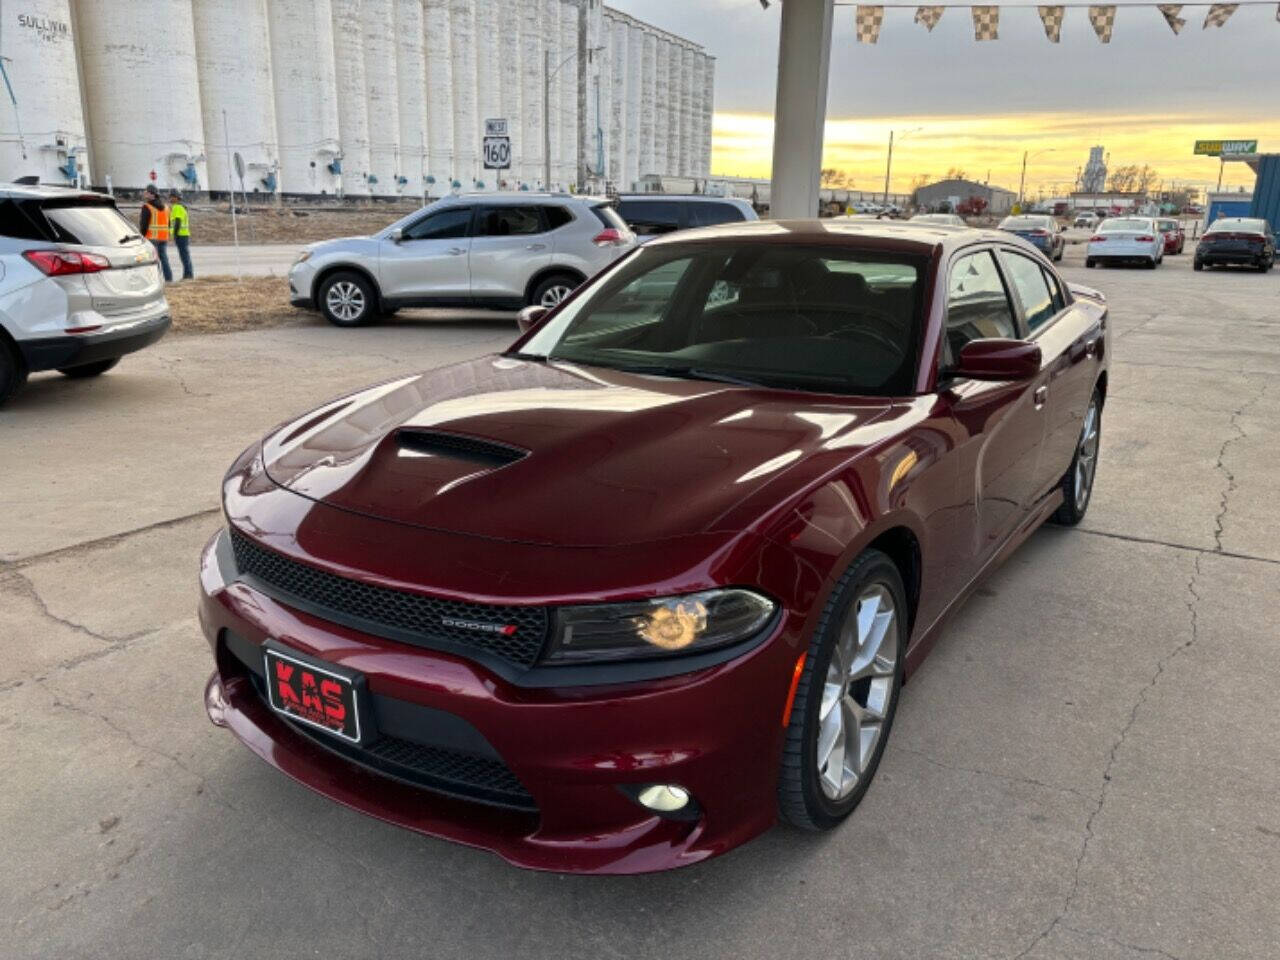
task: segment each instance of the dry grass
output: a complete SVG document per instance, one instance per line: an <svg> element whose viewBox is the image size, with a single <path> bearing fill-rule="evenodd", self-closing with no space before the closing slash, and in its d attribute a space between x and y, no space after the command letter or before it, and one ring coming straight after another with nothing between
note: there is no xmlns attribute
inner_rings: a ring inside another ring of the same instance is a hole
<svg viewBox="0 0 1280 960"><path fill-rule="evenodd" d="M247 212L242 207L236 217L240 243L251 244L278 243L304 244L338 237L373 233L418 208L417 204L380 204L370 205L292 207L287 205L251 206ZM201 245L230 244L233 240L232 222L227 204L190 204L193 242ZM121 205L121 212L131 222L138 223L138 206Z"/></svg>
<svg viewBox="0 0 1280 960"><path fill-rule="evenodd" d="M220 333L272 326L313 319L317 316L309 311L293 307L288 302L288 283L280 277L246 277L241 282L232 277L210 276L171 284L166 287L166 296L170 304L174 331L192 333Z"/></svg>

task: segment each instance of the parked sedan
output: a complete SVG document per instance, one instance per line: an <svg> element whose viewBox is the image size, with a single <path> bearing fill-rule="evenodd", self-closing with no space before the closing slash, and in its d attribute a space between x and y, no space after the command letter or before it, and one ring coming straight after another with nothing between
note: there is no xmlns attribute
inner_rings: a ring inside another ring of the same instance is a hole
<svg viewBox="0 0 1280 960"><path fill-rule="evenodd" d="M520 192L463 194L444 198L368 237L343 238L306 246L289 273L290 303L319 309L330 322L343 327L359 326L404 306L465 306L516 309L528 304L555 306L587 278L636 245L635 237L609 200L591 197Z"/></svg>
<svg viewBox="0 0 1280 960"><path fill-rule="evenodd" d="M200 620L217 665L204 695L208 714L269 764L333 800L410 829L493 851L519 865L566 872L629 873L683 866L729 850L783 820L812 831L836 828L868 792L889 738L901 690L967 594L1045 520L1079 524L1093 491L1107 381L1107 307L1099 293L1064 283L1046 258L999 233L829 220L737 224L658 237L595 278L558 309L526 308L521 338L505 352L390 381L327 403L253 442L230 468L221 489L228 526L210 541L201 560Z"/></svg>
<svg viewBox="0 0 1280 960"><path fill-rule="evenodd" d="M1061 261L1065 250L1065 240L1055 219L1047 215L1018 215L1004 218L997 229L1017 235L1030 242L1053 260Z"/></svg>
<svg viewBox="0 0 1280 960"><path fill-rule="evenodd" d="M1154 219L1147 217L1115 217L1103 221L1088 243L1085 264L1088 268L1107 263L1138 263L1153 269L1162 262L1164 253L1164 239L1158 228Z"/></svg>
<svg viewBox="0 0 1280 960"><path fill-rule="evenodd" d="M927 213L914 215L910 218L910 222L915 223L926 223L965 227L967 225L963 218L955 214L941 213Z"/></svg>
<svg viewBox="0 0 1280 960"><path fill-rule="evenodd" d="M1276 262L1276 238L1267 221L1255 218L1221 218L1213 223L1201 238L1195 252L1193 266L1195 270L1201 270L1206 266L1237 264L1250 265L1263 272L1269 271Z"/></svg>
<svg viewBox="0 0 1280 960"><path fill-rule="evenodd" d="M1177 255L1183 253L1185 242L1185 231L1180 220L1170 218L1161 218L1156 222L1164 242L1163 254Z"/></svg>

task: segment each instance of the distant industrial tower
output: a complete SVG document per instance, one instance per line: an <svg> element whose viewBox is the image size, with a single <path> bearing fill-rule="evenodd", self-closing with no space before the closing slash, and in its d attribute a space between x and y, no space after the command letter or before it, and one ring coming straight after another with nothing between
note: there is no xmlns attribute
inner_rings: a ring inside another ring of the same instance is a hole
<svg viewBox="0 0 1280 960"><path fill-rule="evenodd" d="M1080 178L1080 191L1086 193L1101 193L1105 191L1107 168L1103 158L1104 146L1095 146L1090 149L1089 159Z"/></svg>

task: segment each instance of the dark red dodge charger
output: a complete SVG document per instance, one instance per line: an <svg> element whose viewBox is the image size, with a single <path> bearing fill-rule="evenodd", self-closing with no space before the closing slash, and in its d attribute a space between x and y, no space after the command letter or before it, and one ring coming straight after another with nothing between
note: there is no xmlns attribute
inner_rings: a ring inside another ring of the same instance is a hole
<svg viewBox="0 0 1280 960"><path fill-rule="evenodd" d="M404 827L493 851L522 867L620 874L683 866L733 848L782 819L808 830L836 827L865 795L886 745L900 689L969 590L1044 520L1078 524L1090 501L1107 383L1107 309L1100 293L1065 283L1033 247L1008 234L936 225L828 220L754 223L684 232L646 244L595 277L551 313L531 307L520 318L526 333L505 353L396 379L337 400L279 427L243 453L223 481L226 526L202 556L200 617L217 665L205 694L208 714L274 767L334 800Z"/></svg>

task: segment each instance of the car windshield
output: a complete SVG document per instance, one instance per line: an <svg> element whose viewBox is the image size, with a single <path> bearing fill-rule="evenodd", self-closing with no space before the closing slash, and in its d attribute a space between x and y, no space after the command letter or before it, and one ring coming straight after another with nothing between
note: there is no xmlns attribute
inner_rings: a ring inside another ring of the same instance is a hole
<svg viewBox="0 0 1280 960"><path fill-rule="evenodd" d="M1011 216L1001 222L998 229L1007 230L1023 230L1046 229L1046 218L1038 216Z"/></svg>
<svg viewBox="0 0 1280 960"><path fill-rule="evenodd" d="M822 392L884 396L909 394L914 378L925 271L925 259L824 245L819 246L717 242L648 247L626 260L568 304L526 343L519 355L668 376Z"/></svg>
<svg viewBox="0 0 1280 960"><path fill-rule="evenodd" d="M1242 218L1224 218L1216 221L1209 227L1206 233L1228 232L1253 232L1260 233L1264 232L1262 220Z"/></svg>
<svg viewBox="0 0 1280 960"><path fill-rule="evenodd" d="M1100 228L1100 232L1133 231L1148 230L1152 229L1152 221L1139 218L1114 218L1104 221Z"/></svg>

